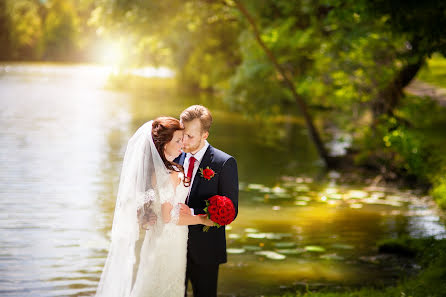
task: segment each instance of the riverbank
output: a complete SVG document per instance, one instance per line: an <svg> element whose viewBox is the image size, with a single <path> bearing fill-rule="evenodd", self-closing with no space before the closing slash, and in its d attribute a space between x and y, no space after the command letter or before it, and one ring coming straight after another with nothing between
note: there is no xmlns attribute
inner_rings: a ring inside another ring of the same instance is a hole
<svg viewBox="0 0 446 297"><path fill-rule="evenodd" d="M446 277L446 239L437 240L432 238L424 239L415 239L403 238L405 239L391 240L379 243L379 247L383 252L392 253L397 253L404 257L414 257L420 268L420 272L415 276L404 278L395 286L388 287L383 289L369 288L364 288L341 292L329 292L328 289L322 289L318 291L307 289L297 291L294 293L285 293L282 297L306 296L311 297L400 297L404 296L419 297L442 297L446 295L446 282L444 281Z"/></svg>
<svg viewBox="0 0 446 297"><path fill-rule="evenodd" d="M446 116L446 98L444 89L446 85L446 59L435 55L420 72L416 80L406 88L404 99L391 115L382 116L374 127L363 126L355 130L355 134L351 136L353 140L347 154L337 163L341 164L340 169L346 177L347 183L359 178L357 172L361 177L366 176L367 183L380 184L390 184L399 187L408 187L419 190L421 194L431 196L442 209L446 209L446 158L443 150L446 145Z"/></svg>
<svg viewBox="0 0 446 297"><path fill-rule="evenodd" d="M342 168L341 182L357 182L359 177L367 183L375 185L392 184L398 187L403 186L410 186L417 189L420 194L429 194L441 208L446 209L446 159L442 150L446 144L446 136L444 128L446 126L444 98L442 90L446 85L446 60L438 56L434 56L428 63L429 71L425 68L419 75L419 79L425 81L410 86L407 90L407 96L393 117L385 118L373 132L376 134L362 135L362 143L352 144L360 147L361 151L350 151L347 157L347 161ZM377 243L379 250L384 253L396 253L408 261L415 260L420 271L415 275L408 275L406 271L402 273L396 285L380 288L368 286L356 289L343 287L333 288L323 287L318 289L311 285L301 287L295 292L285 293L283 297L305 296L312 297L400 297L404 296L419 297L446 297L446 239L406 239L390 240ZM427 82L430 88L425 88ZM439 88L438 92L432 88Z"/></svg>

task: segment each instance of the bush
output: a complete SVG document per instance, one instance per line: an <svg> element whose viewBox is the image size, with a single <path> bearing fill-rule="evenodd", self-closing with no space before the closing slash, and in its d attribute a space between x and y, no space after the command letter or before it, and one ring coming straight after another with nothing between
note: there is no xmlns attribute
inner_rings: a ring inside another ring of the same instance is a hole
<svg viewBox="0 0 446 297"><path fill-rule="evenodd" d="M422 183L428 183L429 179L428 176L432 170L431 155L432 150L429 144L424 138L423 134L402 124L394 117L383 117L380 122L374 129L368 128L363 134L359 142L355 143L360 146L360 153L355 157L356 164L370 166L381 170L385 169L387 173L392 172L400 176Z"/></svg>
<svg viewBox="0 0 446 297"><path fill-rule="evenodd" d="M431 190L430 193L433 198L441 208L446 209L446 179L445 172L442 173L442 174L435 178L434 179L433 185Z"/></svg>

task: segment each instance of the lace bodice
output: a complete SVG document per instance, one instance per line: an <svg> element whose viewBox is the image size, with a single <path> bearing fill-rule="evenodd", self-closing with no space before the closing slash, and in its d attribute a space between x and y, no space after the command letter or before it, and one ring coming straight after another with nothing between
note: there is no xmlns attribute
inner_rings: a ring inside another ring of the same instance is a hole
<svg viewBox="0 0 446 297"><path fill-rule="evenodd" d="M156 241L150 240L154 230L148 231L144 242L142 248L149 256L141 258L140 268L136 277L135 285L129 297L163 296L166 297L183 297L185 288L186 255L187 251L188 226L177 226L180 208L178 203L185 203L189 188L184 186L182 180L175 188L173 194L169 195L160 195L163 199L163 203L168 202L172 204L173 208L170 213L171 217L170 222L164 225L162 229L162 233L158 236Z"/></svg>
<svg viewBox="0 0 446 297"><path fill-rule="evenodd" d="M186 202L187 194L188 196L189 187L184 186L183 179L184 181L184 176L181 172L180 174L180 182L177 186L175 192L175 197L176 203L184 203Z"/></svg>
<svg viewBox="0 0 446 297"><path fill-rule="evenodd" d="M179 203L185 203L189 188L184 186L183 179L184 181L184 174L180 173L179 172L178 178L179 176L180 181L178 185L176 187L172 195L162 195L167 198L162 199L161 203L169 202L173 207L170 213L171 219L169 223L173 224L177 224L179 219L180 207Z"/></svg>

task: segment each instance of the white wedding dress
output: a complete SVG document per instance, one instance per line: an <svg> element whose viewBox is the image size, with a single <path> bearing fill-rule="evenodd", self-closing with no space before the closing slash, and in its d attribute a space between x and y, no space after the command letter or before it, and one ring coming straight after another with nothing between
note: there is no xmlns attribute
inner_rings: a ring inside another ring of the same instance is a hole
<svg viewBox="0 0 446 297"><path fill-rule="evenodd" d="M183 297L185 288L186 260L188 232L188 227L177 225L179 214L179 203L184 203L189 189L184 186L182 181L175 187L172 182L170 174L157 151L151 135L152 127L152 120L139 128L129 141L127 147L123 162L112 227L110 248L96 293L96 297ZM165 223L162 217L161 205L168 202L173 206L170 222ZM146 230L141 228L141 214L156 218L156 222Z"/></svg>
<svg viewBox="0 0 446 297"><path fill-rule="evenodd" d="M161 234L155 237L150 234L154 230L149 230L141 247L141 255L148 254L149 256L144 259L139 259L140 263L131 295L131 297L183 297L185 289L186 259L188 234L188 227L176 225L178 221L179 210L178 203L185 203L186 197L188 193L188 188L183 185L182 181L176 188L173 199L169 201L174 207L171 212L171 221L165 224ZM142 250L148 251L144 253ZM156 241L151 239L156 238Z"/></svg>

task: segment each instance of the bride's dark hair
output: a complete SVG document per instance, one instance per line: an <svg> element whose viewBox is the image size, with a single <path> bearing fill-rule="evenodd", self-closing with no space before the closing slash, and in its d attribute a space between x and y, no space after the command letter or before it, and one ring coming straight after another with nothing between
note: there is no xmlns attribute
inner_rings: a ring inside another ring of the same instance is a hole
<svg viewBox="0 0 446 297"><path fill-rule="evenodd" d="M180 121L172 117L159 117L153 120L152 127L152 138L154 142L156 148L163 162L168 170L184 173L184 169L181 165L174 162L169 161L165 156L164 151L166 144L172 140L174 132L180 130L184 130L184 128L181 124Z"/></svg>

